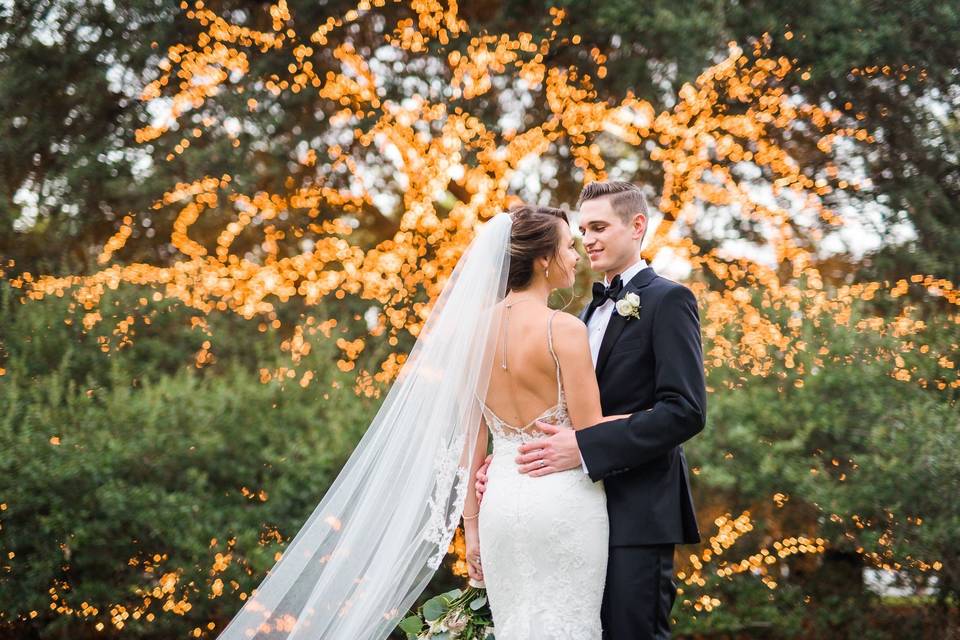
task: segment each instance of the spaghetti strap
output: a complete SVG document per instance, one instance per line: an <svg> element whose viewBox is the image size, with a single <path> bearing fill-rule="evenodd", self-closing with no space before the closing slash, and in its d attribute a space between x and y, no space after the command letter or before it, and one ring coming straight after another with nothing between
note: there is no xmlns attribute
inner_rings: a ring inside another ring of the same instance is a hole
<svg viewBox="0 0 960 640"><path fill-rule="evenodd" d="M561 311L557 308L551 315L548 322L548 344L549 350L555 362L556 368L556 374L558 389L558 404L562 403L563 399L563 392L560 363L559 359L555 352L554 348L552 332L552 325L554 317Z"/></svg>

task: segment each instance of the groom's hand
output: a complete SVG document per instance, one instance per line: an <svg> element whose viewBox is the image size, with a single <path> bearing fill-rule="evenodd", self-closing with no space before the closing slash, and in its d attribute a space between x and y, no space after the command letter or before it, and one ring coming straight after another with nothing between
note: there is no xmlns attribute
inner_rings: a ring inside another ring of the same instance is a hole
<svg viewBox="0 0 960 640"><path fill-rule="evenodd" d="M540 476L576 468L581 466L579 449L574 430L569 428L563 428L550 424L537 421L536 425L548 436L519 446L520 455L516 459L520 472L534 476Z"/></svg>

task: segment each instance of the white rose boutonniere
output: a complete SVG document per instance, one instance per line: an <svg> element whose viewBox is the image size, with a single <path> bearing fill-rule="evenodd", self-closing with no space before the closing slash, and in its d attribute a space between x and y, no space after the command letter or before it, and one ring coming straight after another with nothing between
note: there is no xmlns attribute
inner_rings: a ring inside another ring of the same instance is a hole
<svg viewBox="0 0 960 640"><path fill-rule="evenodd" d="M639 296L635 293L627 293L624 297L616 302L616 310L618 314L629 319L631 317L639 319L641 306Z"/></svg>

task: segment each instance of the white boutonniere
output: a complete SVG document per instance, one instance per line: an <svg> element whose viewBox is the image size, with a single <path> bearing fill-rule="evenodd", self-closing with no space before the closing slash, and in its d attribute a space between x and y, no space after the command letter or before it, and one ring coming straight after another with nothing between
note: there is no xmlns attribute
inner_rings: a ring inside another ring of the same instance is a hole
<svg viewBox="0 0 960 640"><path fill-rule="evenodd" d="M616 302L616 310L618 314L629 319L631 317L639 319L641 307L639 296L635 293L627 293L624 297Z"/></svg>

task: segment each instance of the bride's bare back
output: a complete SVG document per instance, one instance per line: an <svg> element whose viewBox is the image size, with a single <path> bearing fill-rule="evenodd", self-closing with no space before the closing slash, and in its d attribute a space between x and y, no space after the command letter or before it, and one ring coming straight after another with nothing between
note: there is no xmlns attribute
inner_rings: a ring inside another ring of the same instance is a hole
<svg viewBox="0 0 960 640"><path fill-rule="evenodd" d="M548 323L554 312L545 306L532 302L519 302L507 310L501 302L501 321L496 343L486 402L489 409L499 417L511 425L520 428L527 426L546 411L556 405L559 393L556 372L556 364L548 349Z"/></svg>
<svg viewBox="0 0 960 640"><path fill-rule="evenodd" d="M557 363L550 351L549 331L553 333L553 345L559 361L569 414L575 427L579 428L594 424L602 418L598 389L590 356L586 328L579 320L568 314L555 311L535 301L517 301L509 309L500 302L500 325L495 334L496 344L485 404L500 419L517 428L534 428L532 422L557 405L560 392L558 388Z"/></svg>

